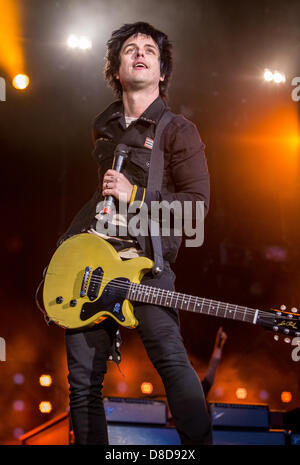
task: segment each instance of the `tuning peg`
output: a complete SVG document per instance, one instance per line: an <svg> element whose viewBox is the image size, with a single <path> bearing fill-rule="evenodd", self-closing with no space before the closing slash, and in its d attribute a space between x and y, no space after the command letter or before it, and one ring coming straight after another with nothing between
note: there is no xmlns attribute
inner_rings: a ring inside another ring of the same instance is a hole
<svg viewBox="0 0 300 465"><path fill-rule="evenodd" d="M278 335L274 335L274 340L277 341L279 340L279 336Z"/></svg>
<svg viewBox="0 0 300 465"><path fill-rule="evenodd" d="M290 343L291 341L291 339L289 338L284 338L284 342L286 343Z"/></svg>
<svg viewBox="0 0 300 465"><path fill-rule="evenodd" d="M284 311L286 310L286 306L285 305L281 305L280 308L283 312Z"/></svg>
<svg viewBox="0 0 300 465"><path fill-rule="evenodd" d="M291 310L291 312L296 313L298 312L298 309L296 307L292 307Z"/></svg>

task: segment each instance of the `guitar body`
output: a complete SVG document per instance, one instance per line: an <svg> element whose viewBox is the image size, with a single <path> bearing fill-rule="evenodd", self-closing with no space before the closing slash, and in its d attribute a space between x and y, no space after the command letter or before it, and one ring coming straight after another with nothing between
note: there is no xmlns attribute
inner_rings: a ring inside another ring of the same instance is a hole
<svg viewBox="0 0 300 465"><path fill-rule="evenodd" d="M132 303L126 298L128 287L131 282L139 284L144 274L152 269L153 262L145 256L123 261L115 250L108 242L93 234L83 233L72 237L62 243L55 252L49 264L45 278L43 294L44 307L50 320L65 328L76 329L90 327L108 317L112 317L120 324L127 327L136 327L138 322L134 315Z"/></svg>

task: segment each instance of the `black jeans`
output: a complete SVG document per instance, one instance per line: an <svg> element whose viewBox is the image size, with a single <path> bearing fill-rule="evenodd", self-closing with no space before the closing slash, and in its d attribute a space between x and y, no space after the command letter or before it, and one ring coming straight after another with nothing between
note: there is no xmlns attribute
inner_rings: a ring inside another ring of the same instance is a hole
<svg viewBox="0 0 300 465"><path fill-rule="evenodd" d="M145 347L149 357L162 379L171 413L182 444L211 444L211 426L201 383L189 360L183 343L176 311L172 309L146 304L136 304L134 310L139 323L137 330ZM112 318L108 318L98 325L83 331L66 330L66 344L69 373L68 378L70 386L70 410L76 444L108 444L107 426L101 391L105 374L107 370L107 361L118 325ZM174 275L169 268L157 278L153 279L144 278L143 283L172 290L173 286Z"/></svg>

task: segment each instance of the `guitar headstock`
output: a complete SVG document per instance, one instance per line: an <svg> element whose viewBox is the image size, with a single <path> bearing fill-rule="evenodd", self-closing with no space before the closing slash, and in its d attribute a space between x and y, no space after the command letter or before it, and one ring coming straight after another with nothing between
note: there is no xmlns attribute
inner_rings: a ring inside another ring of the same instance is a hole
<svg viewBox="0 0 300 465"><path fill-rule="evenodd" d="M300 337L300 313L297 308L293 307L290 312L287 310L285 305L281 305L280 309L273 309L268 312L259 312L257 323L271 330L277 334L274 337L275 340L279 340L278 334L282 334L286 336L284 340L289 343L291 342L290 337Z"/></svg>

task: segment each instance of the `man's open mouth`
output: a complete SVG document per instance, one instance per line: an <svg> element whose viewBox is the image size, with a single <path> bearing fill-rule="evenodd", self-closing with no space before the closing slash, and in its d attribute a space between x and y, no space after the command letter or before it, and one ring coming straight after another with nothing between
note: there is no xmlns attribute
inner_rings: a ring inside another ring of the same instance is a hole
<svg viewBox="0 0 300 465"><path fill-rule="evenodd" d="M135 64L134 67L134 68L141 69L147 69L147 66L143 63L139 62Z"/></svg>

